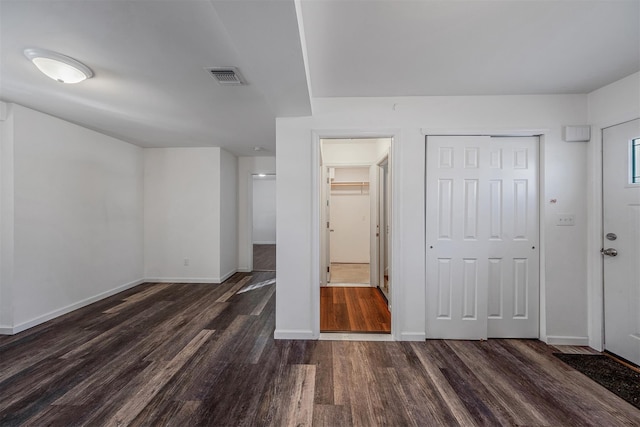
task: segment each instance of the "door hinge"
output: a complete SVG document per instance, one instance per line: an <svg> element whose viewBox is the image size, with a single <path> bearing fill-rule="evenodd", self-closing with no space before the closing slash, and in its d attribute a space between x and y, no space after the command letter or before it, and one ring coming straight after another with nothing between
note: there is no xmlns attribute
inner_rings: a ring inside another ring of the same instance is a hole
<svg viewBox="0 0 640 427"><path fill-rule="evenodd" d="M326 227L327 228L331 227L330 226L329 220L328 222L327 220Z"/></svg>
<svg viewBox="0 0 640 427"><path fill-rule="evenodd" d="M331 272L330 271L330 266L327 266L327 273Z"/></svg>

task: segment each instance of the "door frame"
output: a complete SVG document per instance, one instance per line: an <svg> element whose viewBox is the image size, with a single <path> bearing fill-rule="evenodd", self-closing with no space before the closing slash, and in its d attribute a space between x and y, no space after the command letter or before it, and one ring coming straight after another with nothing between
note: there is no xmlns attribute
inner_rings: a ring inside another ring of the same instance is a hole
<svg viewBox="0 0 640 427"><path fill-rule="evenodd" d="M477 136L500 137L538 137L538 208L539 256L539 317L539 339L549 345L546 327L546 278L544 273L546 266L545 258L546 250L546 241L543 226L545 217L545 206L546 194L544 170L545 160L545 149L547 137L551 133L550 129L478 129L423 129L422 133L424 137L425 151L425 193L426 191L426 142L428 136ZM425 297L428 298L428 292L426 288L427 267L426 262L426 249L425 251ZM428 326L428 313L425 309L425 332ZM428 307L428 301L425 301L425 307ZM426 196L425 198L425 213L426 211Z"/></svg>
<svg viewBox="0 0 640 427"><path fill-rule="evenodd" d="M313 324L312 335L319 338L320 332L320 303L321 245L321 215L322 204L320 200L322 196L321 187L323 183L321 177L321 139L346 139L391 138L391 144L389 150L391 161L391 184L392 188L390 209L391 213L390 252L390 282L395 284L391 289L391 339L400 340L400 329L401 315L398 303L401 299L402 288L400 274L395 267L396 259L401 259L401 244L399 240L399 234L393 231L399 229L398 216L394 214L401 183L394 176L399 156L397 152L400 139L400 129L368 130L364 129L356 130L325 129L327 130L312 130L312 141L311 174L312 178L311 199L312 212L311 231L311 304ZM375 333L370 339L375 339Z"/></svg>

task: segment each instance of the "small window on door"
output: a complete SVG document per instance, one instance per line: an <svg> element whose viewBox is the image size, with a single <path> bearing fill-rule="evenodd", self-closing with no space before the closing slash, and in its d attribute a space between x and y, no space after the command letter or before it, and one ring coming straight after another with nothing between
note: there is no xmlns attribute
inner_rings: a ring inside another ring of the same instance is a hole
<svg viewBox="0 0 640 427"><path fill-rule="evenodd" d="M640 184L640 138L632 139L631 146L631 184Z"/></svg>

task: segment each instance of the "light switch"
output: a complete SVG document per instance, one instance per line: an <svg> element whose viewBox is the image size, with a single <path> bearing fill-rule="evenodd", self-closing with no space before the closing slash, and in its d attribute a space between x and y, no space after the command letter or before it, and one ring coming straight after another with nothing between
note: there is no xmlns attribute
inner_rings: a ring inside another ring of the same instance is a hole
<svg viewBox="0 0 640 427"><path fill-rule="evenodd" d="M575 215L573 214L557 214L556 219L556 226L574 226L575 224Z"/></svg>

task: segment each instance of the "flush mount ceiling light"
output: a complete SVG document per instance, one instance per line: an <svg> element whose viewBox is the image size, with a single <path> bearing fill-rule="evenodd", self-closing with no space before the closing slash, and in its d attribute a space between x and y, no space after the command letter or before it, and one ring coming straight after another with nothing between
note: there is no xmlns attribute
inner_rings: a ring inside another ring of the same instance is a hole
<svg viewBox="0 0 640 427"><path fill-rule="evenodd" d="M78 83L93 76L93 72L88 67L76 60L67 56L54 52L36 48L29 48L24 50L25 56L34 63L35 66L43 73L52 79L62 83Z"/></svg>

